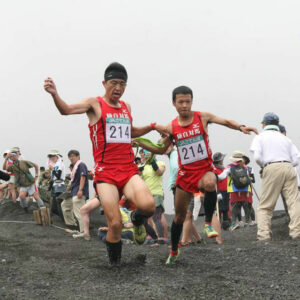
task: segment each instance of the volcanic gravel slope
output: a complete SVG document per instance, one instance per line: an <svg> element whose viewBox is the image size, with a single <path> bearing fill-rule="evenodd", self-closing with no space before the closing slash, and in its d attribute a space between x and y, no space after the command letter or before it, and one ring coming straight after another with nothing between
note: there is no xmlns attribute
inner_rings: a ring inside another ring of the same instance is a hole
<svg viewBox="0 0 300 300"><path fill-rule="evenodd" d="M155 248L147 246L123 245L123 256L121 268L111 268L108 264L105 245L96 238L96 228L100 225L104 225L104 217L94 213L92 217L92 232L94 236L91 241L75 240L68 233L53 227L44 227L34 224L0 223L0 299L168 299L300 299L300 241L292 241L287 236L288 230L284 213L277 213L273 221L273 231L274 241L267 243L255 243L256 227L241 229L223 234L224 241L223 245L216 245L211 240L206 243L182 249L180 257L176 265L166 267L165 263L169 250L166 245ZM21 208L11 203L0 205L0 220L33 221L32 214L25 214ZM59 219L54 217L54 224L63 226Z"/></svg>

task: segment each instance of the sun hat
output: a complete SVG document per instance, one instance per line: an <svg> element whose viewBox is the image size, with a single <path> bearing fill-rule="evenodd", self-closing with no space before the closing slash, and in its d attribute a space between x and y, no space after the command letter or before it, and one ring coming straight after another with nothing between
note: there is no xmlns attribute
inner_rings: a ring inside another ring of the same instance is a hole
<svg viewBox="0 0 300 300"><path fill-rule="evenodd" d="M233 162L238 162L243 160L246 155L244 152L238 151L234 151L232 155L229 159Z"/></svg>
<svg viewBox="0 0 300 300"><path fill-rule="evenodd" d="M48 156L58 156L62 157L62 156L58 150L53 149L49 151L47 155Z"/></svg>

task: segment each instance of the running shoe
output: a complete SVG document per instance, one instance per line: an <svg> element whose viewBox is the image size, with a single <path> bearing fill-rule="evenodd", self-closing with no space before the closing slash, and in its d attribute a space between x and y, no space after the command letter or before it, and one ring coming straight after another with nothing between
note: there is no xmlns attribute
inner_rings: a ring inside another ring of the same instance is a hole
<svg viewBox="0 0 300 300"><path fill-rule="evenodd" d="M178 258L180 254L180 250L178 248L177 252L177 255L170 255L173 253L171 252L166 262L166 265L171 265L175 263Z"/></svg>
<svg viewBox="0 0 300 300"><path fill-rule="evenodd" d="M145 242L147 235L144 225L142 224L143 225L135 226L133 228L134 240L137 244L141 245Z"/></svg>
<svg viewBox="0 0 300 300"><path fill-rule="evenodd" d="M205 230L203 230L205 234L206 234L208 238L213 238L218 236L218 234L213 228L211 224L205 224L204 229Z"/></svg>

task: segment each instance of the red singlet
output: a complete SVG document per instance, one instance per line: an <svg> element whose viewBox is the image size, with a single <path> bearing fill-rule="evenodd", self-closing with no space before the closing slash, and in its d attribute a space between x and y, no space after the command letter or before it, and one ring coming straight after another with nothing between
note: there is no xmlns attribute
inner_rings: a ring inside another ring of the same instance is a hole
<svg viewBox="0 0 300 300"><path fill-rule="evenodd" d="M193 112L193 121L190 125L183 127L178 124L178 117L172 121L172 134L178 149L178 158L179 166L176 186L178 186L184 190L191 193L195 193L199 192L198 184L202 177L209 171L214 171L214 168L212 164L212 153L209 145L209 141L207 133L204 130L200 112Z"/></svg>
<svg viewBox="0 0 300 300"><path fill-rule="evenodd" d="M106 182L116 185L120 191L133 175L138 174L138 169L134 162L134 154L131 145L131 133L132 117L125 103L120 100L121 107L118 108L110 106L102 97L98 97L99 104L101 108L101 117L98 122L93 125L89 125L91 139L93 147L93 153L95 164L95 170L94 182Z"/></svg>

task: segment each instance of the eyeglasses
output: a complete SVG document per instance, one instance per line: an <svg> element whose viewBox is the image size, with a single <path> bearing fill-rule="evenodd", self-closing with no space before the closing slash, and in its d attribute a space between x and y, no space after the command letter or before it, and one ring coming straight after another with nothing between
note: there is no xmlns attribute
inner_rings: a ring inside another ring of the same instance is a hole
<svg viewBox="0 0 300 300"><path fill-rule="evenodd" d="M113 86L117 86L119 84L121 88L125 88L127 84L126 82L122 81L110 80L109 83L110 84Z"/></svg>

